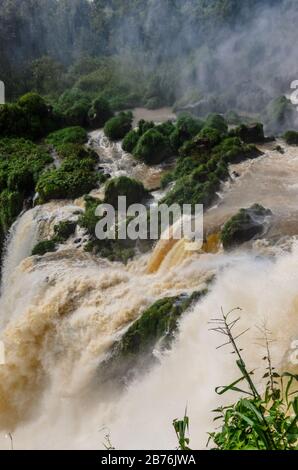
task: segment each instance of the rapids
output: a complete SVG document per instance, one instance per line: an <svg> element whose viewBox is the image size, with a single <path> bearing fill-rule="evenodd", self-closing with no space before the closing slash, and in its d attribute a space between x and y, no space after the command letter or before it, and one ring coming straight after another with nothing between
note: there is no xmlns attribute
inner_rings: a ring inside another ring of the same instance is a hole
<svg viewBox="0 0 298 470"><path fill-rule="evenodd" d="M278 153L270 143L263 147L266 155L230 168L241 175L222 187L217 204L205 214L205 229L210 235L200 251L187 251L187 241L160 240L151 253L141 255L126 266L104 260L84 252L74 239L85 236L83 230L55 252L41 257L29 257L35 241L51 235L56 221L75 219L82 210L82 200L53 202L30 210L21 215L11 229L7 243L0 303L1 319L1 338L5 344L6 364L0 366L0 448L9 448L9 440L4 437L7 432L12 432L15 449L102 449L105 434L109 433L113 444L117 449L156 448L176 448L175 436L171 425L173 418L182 417L187 403L191 426L191 447L205 448L208 432L214 429L212 410L226 399L215 394L214 388L239 377L229 350L215 349L223 340L210 330L209 320L219 314L221 306L226 312L235 307L242 307L240 329L250 328L240 341L250 368L257 368L257 377L262 374L262 346L257 345L259 333L256 327L266 323L276 341L272 348L274 363L278 369L298 370L290 360L291 346L298 336L298 244L296 240L298 217L296 201L298 194L298 149L285 147L285 154ZM107 393L96 382L97 366L107 355L110 347L126 330L145 308L160 298L204 288L212 277L208 295L198 302L181 320L179 332L171 350L167 353L155 352L161 361L148 372L142 374L121 393ZM222 223L240 207L247 207L257 201L274 212L274 223L263 240L258 240L228 254L220 249L217 233ZM131 156L122 152L120 144L111 144L100 131L91 133L89 143L99 154L100 166L114 175L127 174L143 180L149 189L157 187L163 167L150 169L134 162Z"/></svg>

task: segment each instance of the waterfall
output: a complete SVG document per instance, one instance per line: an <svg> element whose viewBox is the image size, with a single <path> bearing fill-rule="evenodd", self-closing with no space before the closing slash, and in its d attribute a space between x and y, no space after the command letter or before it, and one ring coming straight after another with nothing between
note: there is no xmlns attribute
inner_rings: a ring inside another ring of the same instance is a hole
<svg viewBox="0 0 298 470"><path fill-rule="evenodd" d="M273 361L278 370L288 370L298 373L297 366L288 359L291 346L298 334L297 318L298 310L298 243L294 234L296 207L292 199L298 190L294 185L297 175L297 151L289 149L281 156L267 148L265 157L236 166L240 176L232 186L223 188L221 202L206 214L206 230L209 235L201 250L195 252L187 250L187 240L160 240L150 254L141 255L126 266L104 260L85 252L70 241L56 252L34 257L29 256L35 241L52 237L55 224L61 220L75 220L82 208L82 201L55 201L22 214L11 230L4 261L4 282L0 301L1 323L1 339L5 344L6 364L0 366L0 448L6 448L5 432L13 432L15 449L57 449L62 448L99 449L108 429L113 445L119 449L153 448L176 448L175 436L171 425L173 418L182 417L187 403L191 424L192 448L205 448L209 431L214 430L212 410L227 400L214 393L215 386L228 384L239 376L229 350L215 350L222 340L209 330L208 320L219 315L221 306L225 312L241 306L241 329L250 329L240 340L250 369L256 368L256 381L262 374L262 348L255 344L259 335L256 328L265 322L276 341L272 348ZM160 362L129 385L120 395L114 391L107 393L96 381L99 363L106 358L112 345L141 314L144 310L158 299L198 290L208 286L209 292L182 317L178 333L171 350L159 356ZM275 214L272 238L254 242L230 253L224 253L220 246L218 231L221 220L240 206L248 207L252 201L266 204ZM252 174L257 181L254 188Z"/></svg>

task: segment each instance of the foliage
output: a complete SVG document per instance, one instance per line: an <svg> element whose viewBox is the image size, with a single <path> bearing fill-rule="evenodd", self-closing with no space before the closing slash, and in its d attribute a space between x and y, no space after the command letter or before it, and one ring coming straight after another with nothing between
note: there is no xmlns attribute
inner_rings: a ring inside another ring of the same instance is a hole
<svg viewBox="0 0 298 470"><path fill-rule="evenodd" d="M127 375L132 376L136 373L136 367L140 365L147 367L150 362L154 361L153 351L157 344L161 349L170 348L172 342L178 327L180 318L192 304L206 294L206 290L193 292L191 295L187 294L183 294L173 297L169 297L158 300L140 314L139 318L132 323L120 340L115 343L108 358L100 367L100 376L105 380L118 378L123 382L127 377Z"/></svg>
<svg viewBox="0 0 298 470"><path fill-rule="evenodd" d="M228 130L228 126L223 116L213 113L208 115L206 120L205 123L204 128L210 128L215 129L221 133L222 134L226 134Z"/></svg>
<svg viewBox="0 0 298 470"><path fill-rule="evenodd" d="M272 215L271 211L258 204L253 204L249 209L242 209L234 216L226 222L221 232L221 240L225 249L230 249L242 243L251 239L257 235L260 235L264 230L264 222L268 216Z"/></svg>
<svg viewBox="0 0 298 470"><path fill-rule="evenodd" d="M153 128L148 130L142 135L137 144L134 150L134 156L139 159L150 165L157 164L172 156L173 152L171 148L170 143L167 137L160 133L156 128Z"/></svg>
<svg viewBox="0 0 298 470"><path fill-rule="evenodd" d="M130 131L132 126L133 116L131 112L121 112L116 116L107 121L104 127L104 131L107 137L108 137L112 140L119 140L123 138Z"/></svg>
<svg viewBox="0 0 298 470"><path fill-rule="evenodd" d="M187 434L189 434L189 418L187 415L187 410L186 408L183 420L174 419L173 421L173 425L179 445L179 450L190 450L189 446L190 442L190 440L188 436L187 438Z"/></svg>
<svg viewBox="0 0 298 470"><path fill-rule="evenodd" d="M134 179L125 176L121 176L108 180L105 186L105 202L112 205L116 208L118 205L118 196L125 196L127 205L128 206L135 203L140 203L148 194L144 187L142 183Z"/></svg>
<svg viewBox="0 0 298 470"><path fill-rule="evenodd" d="M108 120L113 117L113 113L111 107L109 103L106 99L99 95L93 102L91 107L88 112L89 123L92 128L102 128Z"/></svg>
<svg viewBox="0 0 298 470"><path fill-rule="evenodd" d="M175 128L172 132L170 136L170 141L172 146L176 151L186 142L190 140L196 136L200 132L203 127L204 123L200 120L188 114L181 114L178 119Z"/></svg>
<svg viewBox="0 0 298 470"><path fill-rule="evenodd" d="M0 136L5 137L25 137L34 140L43 136L60 126L60 117L54 113L51 107L47 105L43 99L37 93L28 93L19 99L17 103L0 105Z"/></svg>
<svg viewBox="0 0 298 470"><path fill-rule="evenodd" d="M23 139L13 139L5 138L0 140L0 253L5 236L11 225L22 210L25 200L33 195L35 189L35 185L39 176L47 164L51 163L52 159L42 146L39 146L30 141Z"/></svg>
<svg viewBox="0 0 298 470"><path fill-rule="evenodd" d="M36 186L36 190L39 195L39 202L43 203L53 199L71 199L76 198L88 193L97 186L99 182L105 180L100 173L96 173L95 168L97 158L94 152L85 149L79 145L75 144L62 144L57 147L58 153L64 158L60 167L55 169L51 169L45 172L40 176Z"/></svg>
<svg viewBox="0 0 298 470"><path fill-rule="evenodd" d="M45 241L38 242L35 246L32 251L32 256L39 255L37 256L42 256L47 253L56 251L56 245L55 241L51 240L43 240Z"/></svg>
<svg viewBox="0 0 298 470"><path fill-rule="evenodd" d="M298 132L296 131L287 131L283 136L283 137L288 145L298 145Z"/></svg>
<svg viewBox="0 0 298 470"><path fill-rule="evenodd" d="M231 319L232 311L227 314L222 313L222 319L214 319L215 326L213 330L225 335L226 340L225 345L231 345L236 358L236 363L241 373L241 377L228 386L216 388L216 392L221 395L230 391L240 392L242 396L236 403L213 410L218 414L214 419L222 421L222 428L210 434L210 438L219 450L294 450L298 448L298 399L296 385L298 381L298 376L290 373L278 374L273 366L270 353L270 333L267 329L263 329L266 353L263 359L267 365L263 378L265 389L264 393L259 392L253 380L254 371L249 370L242 356L242 351L237 344L237 339L243 332L234 337L232 330L238 322L240 317ZM239 384L246 384L246 389L239 388Z"/></svg>
<svg viewBox="0 0 298 470"><path fill-rule="evenodd" d="M140 137L139 133L135 130L132 130L128 132L124 138L122 144L122 149L126 152L133 153L134 150L138 142Z"/></svg>
<svg viewBox="0 0 298 470"><path fill-rule="evenodd" d="M87 132L82 127L77 126L75 127L68 127L54 132L48 135L46 139L46 142L56 147L57 145L73 143L71 144L84 144L87 140Z"/></svg>
<svg viewBox="0 0 298 470"><path fill-rule="evenodd" d="M77 222L71 221L62 221L60 222L54 226L54 237L55 241L59 242L63 242L66 241L69 237L75 233Z"/></svg>

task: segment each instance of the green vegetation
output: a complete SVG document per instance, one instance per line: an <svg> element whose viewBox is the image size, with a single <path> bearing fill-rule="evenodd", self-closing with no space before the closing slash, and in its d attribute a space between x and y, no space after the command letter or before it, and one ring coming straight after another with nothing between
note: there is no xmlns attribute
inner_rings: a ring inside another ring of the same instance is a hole
<svg viewBox="0 0 298 470"><path fill-rule="evenodd" d="M210 438L215 444L217 449L224 450L296 450L298 443L298 397L295 388L298 381L298 376L290 373L278 374L273 365L270 352L270 332L264 328L263 333L266 352L263 360L266 364L266 371L263 376L264 389L260 393L253 379L253 372L247 367L240 348L237 344L236 340L239 335L233 336L233 329L240 319L231 317L232 311L227 314L223 314L223 320L215 320L215 330L225 336L225 344L230 344L236 357L236 363L241 373L241 377L228 386L216 388L216 392L221 395L230 391L241 393L243 397L231 405L220 407L214 411L218 414L215 419L222 422L222 429L210 434ZM246 390L242 385L246 385Z"/></svg>
<svg viewBox="0 0 298 470"><path fill-rule="evenodd" d="M116 116L112 118L107 121L104 127L104 131L107 137L114 141L124 138L127 133L131 130L132 126L133 116L131 112L121 112Z"/></svg>
<svg viewBox="0 0 298 470"><path fill-rule="evenodd" d="M288 145L298 145L298 132L294 131L287 131L283 136L284 139Z"/></svg>
<svg viewBox="0 0 298 470"><path fill-rule="evenodd" d="M23 139L4 138L0 140L0 251L6 234L12 224L23 208L25 200L33 196L35 189L35 185L39 177L46 165L52 162L52 158L43 147L35 144L30 141Z"/></svg>
<svg viewBox="0 0 298 470"><path fill-rule="evenodd" d="M87 134L86 130L78 126L73 127L68 127L54 132L48 135L46 139L46 142L56 147L59 145L72 143L73 144L83 144L87 142Z"/></svg>
<svg viewBox="0 0 298 470"><path fill-rule="evenodd" d="M75 233L77 222L71 221L62 221L55 225L54 228L54 237L55 241L60 242L60 243L66 241L69 237Z"/></svg>
<svg viewBox="0 0 298 470"><path fill-rule="evenodd" d="M200 120L188 114L181 114L178 119L176 125L170 134L170 141L172 146L174 150L178 151L181 146L186 142L190 140L196 136L200 132L203 127L204 123Z"/></svg>
<svg viewBox="0 0 298 470"><path fill-rule="evenodd" d="M175 169L166 175L162 180L162 186L164 187L170 182L175 182L173 188L169 191L161 202L165 203L169 205L176 203L182 205L188 203L193 205L198 204L203 204L207 207L214 201L216 191L220 188L221 182L228 178L229 174L228 167L229 163L237 163L248 158L253 158L261 154L253 145L243 144L239 138L233 137L227 137L221 138L218 130L206 127L197 136L182 147L180 152L182 156L178 160Z"/></svg>
<svg viewBox="0 0 298 470"><path fill-rule="evenodd" d="M110 204L116 208L118 205L118 196L126 196L126 200L127 206L136 203L140 203L148 194L144 187L142 183L134 179L125 176L121 176L108 180L105 186L105 203Z"/></svg>
<svg viewBox="0 0 298 470"><path fill-rule="evenodd" d="M196 301L206 294L206 290L202 290L189 295L182 294L178 296L165 298L158 300L142 313L138 319L133 323L119 341L114 344L109 357L100 367L100 375L106 380L108 379L121 380L125 379L125 373L131 376L136 372L134 369L141 364L145 365L154 360L153 353L154 346L158 343L160 348L169 348L175 336L179 321L184 312Z"/></svg>
<svg viewBox="0 0 298 470"><path fill-rule="evenodd" d="M206 128L210 128L215 129L221 133L222 135L226 134L228 130L228 126L223 116L213 113L208 115L204 125L204 129Z"/></svg>
<svg viewBox="0 0 298 470"><path fill-rule="evenodd" d="M135 253L135 243L129 240L120 240L117 238L118 226L116 228L116 239L109 239L101 240L96 237L96 225L101 219L101 217L96 216L95 212L97 207L103 202L100 200L86 195L85 200L85 212L79 217L78 224L86 229L88 232L90 240L89 241L85 248L86 251L96 254L111 261L119 261L125 264L131 259L132 259Z"/></svg>
<svg viewBox="0 0 298 470"><path fill-rule="evenodd" d="M234 216L226 222L221 232L221 240L225 249L230 249L261 234L264 230L264 224L267 217L272 215L271 211L258 204L253 204L249 209L242 209Z"/></svg>
<svg viewBox="0 0 298 470"><path fill-rule="evenodd" d="M240 308L236 308L226 314L222 310L222 318L211 319L212 330L224 336L224 343L218 347L230 345L233 353L236 358L236 364L241 373L240 377L229 385L217 387L215 391L219 396L229 392L239 393L243 396L232 404L219 407L212 411L217 414L213 421L217 423L217 430L210 433L208 443L213 442L214 446L213 450L298 450L298 402L297 389L298 375L287 372L281 374L277 372L272 362L270 347L272 341L270 332L267 328L259 329L263 335L265 354L263 360L266 365L264 374L262 378L262 383L258 387L253 379L254 371L249 369L243 357L243 350L238 346L237 339L247 331L235 334L233 330L241 318L233 315ZM189 418L186 410L183 420L174 419L173 424L180 450L189 450Z"/></svg>
<svg viewBox="0 0 298 470"><path fill-rule="evenodd" d="M91 127L96 128L100 128L104 126L107 121L113 117L113 112L109 103L107 100L100 96L93 101L93 102L91 107L88 112L89 122Z"/></svg>
<svg viewBox="0 0 298 470"><path fill-rule="evenodd" d="M41 256L49 252L55 252L57 247L56 248L56 244L54 240L45 240L36 244L32 251L32 256L36 255Z"/></svg>
<svg viewBox="0 0 298 470"><path fill-rule="evenodd" d="M148 130L142 135L137 144L134 150L134 156L139 159L150 165L157 164L172 156L173 152L170 145L169 139L158 131L156 128L153 128Z"/></svg>
<svg viewBox="0 0 298 470"><path fill-rule="evenodd" d="M60 119L38 94L31 92L21 97L16 103L0 105L0 137L23 137L35 140L58 128L60 124Z"/></svg>

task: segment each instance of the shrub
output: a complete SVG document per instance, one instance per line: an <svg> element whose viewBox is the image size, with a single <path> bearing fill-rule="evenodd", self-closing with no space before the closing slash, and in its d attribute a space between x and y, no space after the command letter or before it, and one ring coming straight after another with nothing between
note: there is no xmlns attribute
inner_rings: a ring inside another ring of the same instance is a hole
<svg viewBox="0 0 298 470"><path fill-rule="evenodd" d="M58 128L61 122L59 116L54 114L51 107L47 106L43 99L35 93L28 93L19 99L17 103L8 104L0 106L0 136L5 137L25 137L33 140L41 137Z"/></svg>
<svg viewBox="0 0 298 470"><path fill-rule="evenodd" d="M253 124L245 125L243 124L238 127L234 130L231 132L238 137L244 142L249 144L250 143L255 143L259 142L260 143L264 142L265 138L264 135L263 124L259 123L255 123Z"/></svg>
<svg viewBox="0 0 298 470"><path fill-rule="evenodd" d="M119 140L125 137L126 134L131 130L132 126L133 116L131 112L121 112L116 116L107 121L104 127L104 131L106 136L112 140Z"/></svg>
<svg viewBox="0 0 298 470"><path fill-rule="evenodd" d="M56 147L57 146L63 144L84 144L87 140L88 136L86 130L78 126L73 127L68 127L54 132L48 135L46 139L46 142Z"/></svg>
<svg viewBox="0 0 298 470"><path fill-rule="evenodd" d="M62 221L58 223L58 224L54 226L55 241L60 242L66 241L69 237L75 233L77 222L71 221Z"/></svg>
<svg viewBox="0 0 298 470"><path fill-rule="evenodd" d="M118 196L126 196L127 200L127 205L141 202L148 194L144 187L142 183L134 179L125 176L121 176L109 180L106 184L105 189L105 202L114 206L117 207L118 203Z"/></svg>
<svg viewBox="0 0 298 470"><path fill-rule="evenodd" d="M37 255L42 256L48 252L53 252L57 250L55 241L51 240L45 240L36 244L32 251L32 256L33 256Z"/></svg>
<svg viewBox="0 0 298 470"><path fill-rule="evenodd" d="M156 129L150 129L143 134L139 140L137 145L134 151L134 156L139 159L150 165L156 164L160 163L171 156L172 152L170 144L168 138L163 135Z"/></svg>
<svg viewBox="0 0 298 470"><path fill-rule="evenodd" d="M174 150L178 150L185 142L190 140L196 136L200 132L203 127L204 123L200 119L195 118L188 114L182 114L178 119L175 128L171 134L170 139L171 144Z"/></svg>
<svg viewBox="0 0 298 470"><path fill-rule="evenodd" d="M88 114L90 126L94 128L100 128L104 126L107 121L113 117L113 113L109 103L107 100L102 97L97 97L93 102L91 107L89 110Z"/></svg>
<svg viewBox="0 0 298 470"><path fill-rule="evenodd" d="M122 144L122 149L127 152L132 153L136 146L140 137L137 131L133 130L132 130L128 132L124 138Z"/></svg>
<svg viewBox="0 0 298 470"><path fill-rule="evenodd" d="M87 127L89 122L88 113L90 108L92 104L90 97L85 93L77 89L73 89L67 91L61 95L57 103L55 108L59 114L61 114L64 118L65 124L69 126L80 126Z"/></svg>
<svg viewBox="0 0 298 470"><path fill-rule="evenodd" d="M50 170L41 175L37 184L36 189L39 195L40 202L46 202L52 199L73 199L81 196L89 192L94 188L95 188L98 182L98 176L89 168L81 168L79 163L66 161L58 169ZM82 164L86 166L86 162Z"/></svg>
<svg viewBox="0 0 298 470"><path fill-rule="evenodd" d="M288 145L298 145L298 132L294 131L287 131L283 136L283 137Z"/></svg>
<svg viewBox="0 0 298 470"><path fill-rule="evenodd" d="M223 116L222 116L218 114L210 113L212 114L209 114L206 120L204 127L206 128L210 128L215 129L221 133L222 134L226 134L228 130L228 126Z"/></svg>

